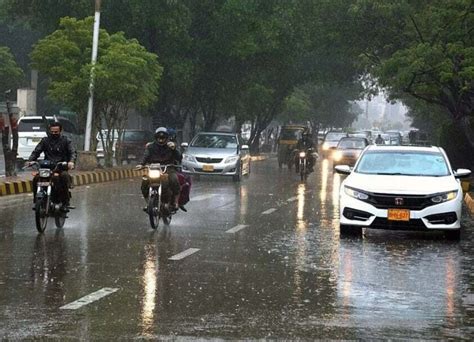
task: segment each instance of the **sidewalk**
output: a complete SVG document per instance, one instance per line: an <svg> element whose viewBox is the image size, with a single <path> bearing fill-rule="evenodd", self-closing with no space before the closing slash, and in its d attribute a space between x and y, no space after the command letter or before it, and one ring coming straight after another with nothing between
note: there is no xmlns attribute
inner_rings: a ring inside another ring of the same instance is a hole
<svg viewBox="0 0 474 342"><path fill-rule="evenodd" d="M93 171L78 171L74 170L70 172L73 179L74 186L77 186L118 180L127 178L142 177L143 171L128 167L114 167L116 168L104 169L97 169ZM16 177L0 177L0 196L20 194L32 192L32 176L31 172L24 172ZM259 156L252 156L252 161L258 161L267 159L268 155L263 154Z"/></svg>

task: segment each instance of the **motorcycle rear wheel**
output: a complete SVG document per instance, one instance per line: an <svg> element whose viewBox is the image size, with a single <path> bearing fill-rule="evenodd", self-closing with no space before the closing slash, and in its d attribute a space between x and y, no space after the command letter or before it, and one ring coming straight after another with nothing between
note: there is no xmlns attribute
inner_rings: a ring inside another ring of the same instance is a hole
<svg viewBox="0 0 474 342"><path fill-rule="evenodd" d="M155 194L151 194L149 197L148 204L148 212L150 223L152 229L157 229L159 225L159 217L158 213L160 206L160 201L159 196Z"/></svg>
<svg viewBox="0 0 474 342"><path fill-rule="evenodd" d="M47 218L48 220L47 208L48 202L46 197L43 198L39 199L36 200L35 207L35 219L37 231L40 233L44 232L47 226Z"/></svg>

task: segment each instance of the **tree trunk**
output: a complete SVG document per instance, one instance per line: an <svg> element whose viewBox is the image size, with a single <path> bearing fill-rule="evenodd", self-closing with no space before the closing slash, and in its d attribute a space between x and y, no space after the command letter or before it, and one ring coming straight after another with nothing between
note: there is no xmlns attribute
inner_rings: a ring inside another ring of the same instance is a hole
<svg viewBox="0 0 474 342"><path fill-rule="evenodd" d="M5 174L7 177L16 176L16 161L18 146L18 118L11 112L10 103L7 97L6 105L7 109L7 119L2 119L2 145L4 154L5 164ZM10 143L10 133L11 135L11 146Z"/></svg>

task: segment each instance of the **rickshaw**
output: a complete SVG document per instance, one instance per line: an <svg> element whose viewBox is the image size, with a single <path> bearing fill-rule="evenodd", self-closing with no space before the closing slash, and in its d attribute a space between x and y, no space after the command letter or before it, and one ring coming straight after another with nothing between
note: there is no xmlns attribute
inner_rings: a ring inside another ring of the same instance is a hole
<svg viewBox="0 0 474 342"><path fill-rule="evenodd" d="M281 127L280 132L278 140L278 162L279 168L282 168L283 164L287 165L290 170L294 164L293 152L295 149L299 140L300 140L303 132L309 128L303 125L285 125Z"/></svg>

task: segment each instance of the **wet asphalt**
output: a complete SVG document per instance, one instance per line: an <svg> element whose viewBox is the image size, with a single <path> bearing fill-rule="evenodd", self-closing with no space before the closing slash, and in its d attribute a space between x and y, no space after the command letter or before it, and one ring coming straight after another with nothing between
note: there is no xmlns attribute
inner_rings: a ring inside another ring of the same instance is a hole
<svg viewBox="0 0 474 342"><path fill-rule="evenodd" d="M251 175L236 184L230 179L206 177L194 181L188 212L175 215L169 227L153 231L141 209L144 203L140 196L139 179L76 187L73 191L73 203L77 208L71 212L63 229L56 229L51 221L43 236L36 233L30 195L0 197L0 339L110 340L123 339L288 339L292 340L337 339L439 339L472 340L474 336L474 274L473 270L474 220L465 212L463 235L460 242L447 241L441 233L366 231L363 239L340 239L338 229L338 191L342 176L334 174L330 160L319 160L315 171L304 184L295 173L278 169L276 158L252 163Z"/></svg>

